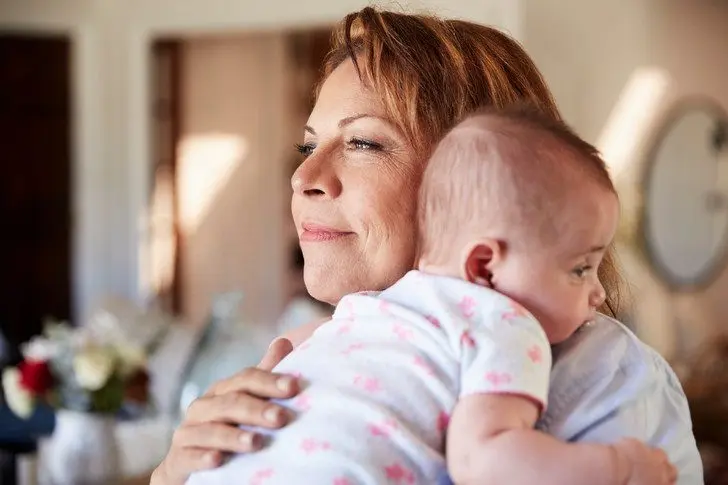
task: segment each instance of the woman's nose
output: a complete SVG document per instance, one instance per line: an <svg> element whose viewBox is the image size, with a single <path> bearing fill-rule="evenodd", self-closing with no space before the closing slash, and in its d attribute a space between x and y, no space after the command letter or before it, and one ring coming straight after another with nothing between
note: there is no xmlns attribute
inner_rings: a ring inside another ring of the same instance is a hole
<svg viewBox="0 0 728 485"><path fill-rule="evenodd" d="M592 307L597 308L601 306L605 302L606 298L606 292L601 282L597 281L596 285L590 295L590 302L589 302Z"/></svg>
<svg viewBox="0 0 728 485"><path fill-rule="evenodd" d="M342 188L341 182L337 174L329 157L312 154L295 171L291 179L291 184L294 194L302 196L326 199L333 199L340 195Z"/></svg>

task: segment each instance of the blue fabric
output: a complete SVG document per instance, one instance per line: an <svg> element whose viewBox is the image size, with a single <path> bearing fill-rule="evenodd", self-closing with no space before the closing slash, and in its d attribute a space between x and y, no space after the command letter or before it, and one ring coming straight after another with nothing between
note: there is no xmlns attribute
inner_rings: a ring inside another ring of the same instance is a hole
<svg viewBox="0 0 728 485"><path fill-rule="evenodd" d="M613 443L621 438L632 437L663 449L679 471L678 485L700 485L704 484L702 464L693 433L687 400L675 375L664 359L644 344L621 323L601 315L594 324L585 327L566 342L553 348L555 363L552 371L549 408L537 427L558 438L572 442ZM452 485L451 480L445 476L437 485Z"/></svg>
<svg viewBox="0 0 728 485"><path fill-rule="evenodd" d="M4 447L20 445L33 445L39 437L46 436L52 434L55 424L55 415L53 409L45 405L39 405L33 414L29 419L22 419L18 417L9 409L5 403L0 403L0 447Z"/></svg>

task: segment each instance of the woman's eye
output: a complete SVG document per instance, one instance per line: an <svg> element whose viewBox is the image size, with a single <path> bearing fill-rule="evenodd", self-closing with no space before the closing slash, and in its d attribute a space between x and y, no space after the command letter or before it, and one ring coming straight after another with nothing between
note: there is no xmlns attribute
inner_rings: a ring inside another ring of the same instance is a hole
<svg viewBox="0 0 728 485"><path fill-rule="evenodd" d="M349 147L356 150L379 150L383 147L380 144L356 138L352 138L348 143Z"/></svg>
<svg viewBox="0 0 728 485"><path fill-rule="evenodd" d="M309 143L304 143L306 144L296 144L295 147L298 152L305 157L308 157L313 151L315 147L313 144Z"/></svg>

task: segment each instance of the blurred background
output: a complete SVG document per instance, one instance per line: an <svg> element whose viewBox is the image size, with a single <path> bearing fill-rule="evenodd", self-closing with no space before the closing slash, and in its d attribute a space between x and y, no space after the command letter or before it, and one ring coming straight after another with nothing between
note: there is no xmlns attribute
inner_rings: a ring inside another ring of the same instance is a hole
<svg viewBox="0 0 728 485"><path fill-rule="evenodd" d="M82 325L103 309L134 330L142 321L159 330L149 351L150 405L117 420L113 429L119 443L120 479L144 479L162 457L181 409L215 380L257 362L272 336L328 310L306 297L301 280L301 259L289 212L290 177L299 160L293 146L300 141L333 22L367 3L356 0L267 1L229 0L0 0L0 168L0 210L3 232L0 242L0 361L11 365L19 359L19 345L40 332L46 316ZM616 180L624 208L618 247L631 298L619 317L675 366L691 399L696 429L714 483L721 483L721 448L728 448L728 380L721 371L728 361L728 264L728 38L728 2L719 0L435 0L401 3L396 8L464 18L499 27L521 40L544 74L568 123L602 150ZM0 445L4 451L5 480L43 480L43 444L39 453L37 436L51 434L55 424L52 410L23 422L0 416Z"/></svg>

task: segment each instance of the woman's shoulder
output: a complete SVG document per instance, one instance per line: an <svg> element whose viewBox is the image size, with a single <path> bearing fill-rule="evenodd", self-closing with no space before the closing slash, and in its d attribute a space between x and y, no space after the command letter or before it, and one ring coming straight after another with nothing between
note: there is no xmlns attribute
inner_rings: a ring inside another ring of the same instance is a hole
<svg viewBox="0 0 728 485"><path fill-rule="evenodd" d="M659 353L643 342L629 329L623 323L600 313L593 323L585 326L567 341L554 347L554 379L565 374L570 376L569 381L577 381L583 386L590 387L590 385L600 381L618 378L631 380L650 379L664 379L668 385L680 387L677 378L667 362Z"/></svg>
<svg viewBox="0 0 728 485"><path fill-rule="evenodd" d="M567 341L554 347L554 365L552 371L549 410L542 424L549 428L559 428L559 435L564 434L572 438L583 430L585 423L595 423L636 405L643 406L648 404L663 407L668 404L678 413L690 417L686 399L678 379L669 365L661 355L642 341L630 330L618 321L600 314L596 321L585 327Z"/></svg>
<svg viewBox="0 0 728 485"><path fill-rule="evenodd" d="M679 381L667 362L653 349L638 339L636 335L618 321L601 315L594 323L579 332L566 342L555 347L548 408L537 427L563 440L612 443L621 438L633 437L664 450L679 471L678 485L695 485L703 483L702 466L693 432L689 406Z"/></svg>

